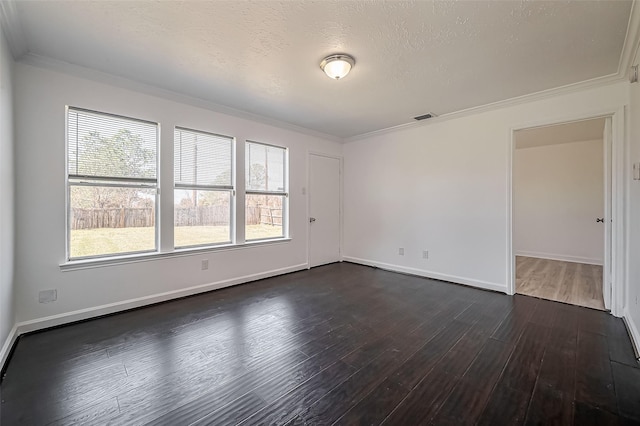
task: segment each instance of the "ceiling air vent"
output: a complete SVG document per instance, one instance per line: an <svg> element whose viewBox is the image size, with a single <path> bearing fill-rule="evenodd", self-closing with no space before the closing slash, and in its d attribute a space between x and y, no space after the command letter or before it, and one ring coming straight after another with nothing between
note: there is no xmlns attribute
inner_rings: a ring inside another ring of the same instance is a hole
<svg viewBox="0 0 640 426"><path fill-rule="evenodd" d="M437 116L433 113L428 113L426 114L414 117L414 119L418 121L428 119Z"/></svg>

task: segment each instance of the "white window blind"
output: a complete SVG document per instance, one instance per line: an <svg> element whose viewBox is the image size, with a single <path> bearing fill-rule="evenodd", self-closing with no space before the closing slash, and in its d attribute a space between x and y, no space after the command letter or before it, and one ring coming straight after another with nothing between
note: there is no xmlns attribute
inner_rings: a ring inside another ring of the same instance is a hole
<svg viewBox="0 0 640 426"><path fill-rule="evenodd" d="M201 132L176 127L174 134L174 178L176 187L187 186L213 187L232 188L232 150L233 138L214 134Z"/></svg>
<svg viewBox="0 0 640 426"><path fill-rule="evenodd" d="M77 177L137 179L146 179L155 180L157 176L157 124L128 118L77 109L69 108L68 115L68 176Z"/></svg>

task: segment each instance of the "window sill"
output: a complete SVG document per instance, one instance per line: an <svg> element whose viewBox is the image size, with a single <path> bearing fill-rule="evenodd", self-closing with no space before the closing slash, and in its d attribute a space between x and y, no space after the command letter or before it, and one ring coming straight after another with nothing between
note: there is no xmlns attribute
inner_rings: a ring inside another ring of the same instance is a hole
<svg viewBox="0 0 640 426"><path fill-rule="evenodd" d="M235 250L239 250L266 245L282 244L290 242L292 238L279 238L277 239L270 239L249 241L242 244L230 244L207 247L181 248L170 252L163 252L143 253L95 259L76 260L62 263L58 266L62 272L86 269L141 262L152 261L162 259L213 253L222 251Z"/></svg>

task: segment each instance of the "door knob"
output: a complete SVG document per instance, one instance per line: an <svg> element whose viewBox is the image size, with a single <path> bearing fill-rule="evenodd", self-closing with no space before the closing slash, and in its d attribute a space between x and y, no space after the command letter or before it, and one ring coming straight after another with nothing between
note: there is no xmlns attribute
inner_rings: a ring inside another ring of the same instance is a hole
<svg viewBox="0 0 640 426"><path fill-rule="evenodd" d="M316 221L316 218L312 217L310 217L309 220L310 223L312 223Z"/></svg>
<svg viewBox="0 0 640 426"><path fill-rule="evenodd" d="M604 223L604 218L598 218L597 217L596 222L600 222Z"/></svg>

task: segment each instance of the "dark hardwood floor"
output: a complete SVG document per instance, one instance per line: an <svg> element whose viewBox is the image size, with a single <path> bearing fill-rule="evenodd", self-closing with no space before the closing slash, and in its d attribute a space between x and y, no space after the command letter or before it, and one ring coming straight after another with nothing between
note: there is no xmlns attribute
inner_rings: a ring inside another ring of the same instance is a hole
<svg viewBox="0 0 640 426"><path fill-rule="evenodd" d="M640 371L622 321L603 312L519 295L511 296L345 263L329 265L21 337L1 385L0 423L4 425L87 424L220 425L307 424L462 425L574 424L579 425L640 424Z"/></svg>

